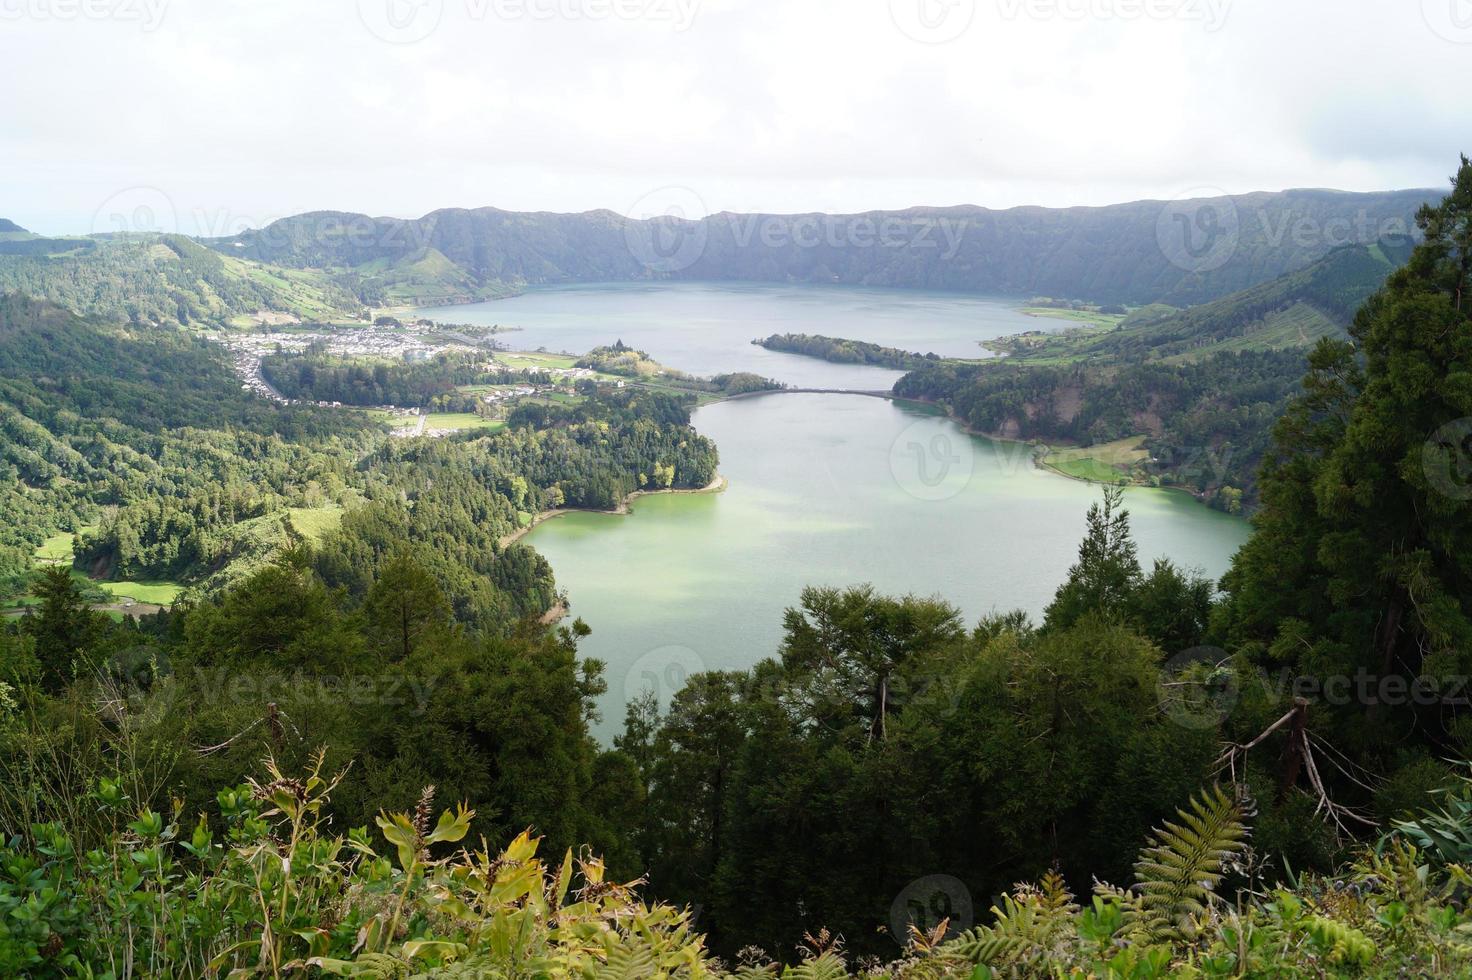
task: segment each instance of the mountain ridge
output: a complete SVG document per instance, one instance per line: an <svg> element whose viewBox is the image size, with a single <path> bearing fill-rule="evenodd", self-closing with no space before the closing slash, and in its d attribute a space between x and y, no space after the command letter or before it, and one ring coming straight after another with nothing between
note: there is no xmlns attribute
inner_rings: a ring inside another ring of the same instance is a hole
<svg viewBox="0 0 1472 980"><path fill-rule="evenodd" d="M422 248L431 247L473 278L479 288L459 291L462 299L534 285L568 282L663 280L819 282L1021 295L1045 295L1134 304L1166 302L1180 307L1210 301L1309 265L1336 247L1413 234L1415 211L1437 194L1429 189L1378 192L1298 189L1173 202L1153 200L1058 209L1029 205L1002 210L966 205L836 214L718 212L699 219L665 217L633 220L606 209L574 213L507 211L496 207L441 208L411 220L328 210L305 212L235 236L201 240L218 251L277 265L351 271L370 262L397 264ZM1228 251L1204 261L1170 241L1192 222L1227 236ZM375 276L369 275L359 295L372 302Z"/></svg>

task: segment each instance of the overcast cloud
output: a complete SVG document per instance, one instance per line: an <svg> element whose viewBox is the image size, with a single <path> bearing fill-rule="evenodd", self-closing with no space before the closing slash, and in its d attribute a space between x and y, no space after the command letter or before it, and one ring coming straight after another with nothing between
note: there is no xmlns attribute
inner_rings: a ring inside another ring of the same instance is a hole
<svg viewBox="0 0 1472 980"><path fill-rule="evenodd" d="M52 234L106 229L111 216L146 213L189 234L226 234L301 210L336 209L411 217L447 206L648 214L667 210L854 211L925 204L1069 205L1316 185L1356 190L1443 186L1460 152L1472 150L1472 0L324 0L0 0L0 162L5 176L0 215Z"/></svg>

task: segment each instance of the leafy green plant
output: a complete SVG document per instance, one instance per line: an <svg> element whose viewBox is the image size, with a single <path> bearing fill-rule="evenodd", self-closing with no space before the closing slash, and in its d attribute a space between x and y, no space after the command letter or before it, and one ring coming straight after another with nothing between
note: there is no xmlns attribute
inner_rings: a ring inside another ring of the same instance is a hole
<svg viewBox="0 0 1472 980"><path fill-rule="evenodd" d="M1433 854L1441 861L1448 864L1472 864L1472 763L1463 763L1468 775L1459 775L1452 784L1442 788L1438 793L1443 802L1437 809L1426 811L1411 819L1394 822L1395 831L1411 840L1420 848Z"/></svg>
<svg viewBox="0 0 1472 980"><path fill-rule="evenodd" d="M823 930L805 937L797 961L784 965L749 949L734 970L711 958L687 911L640 901L633 885L610 880L600 859L568 850L555 865L542 862L537 838L523 831L502 850L461 847L474 814L462 804L434 816L434 790L427 787L413 813L381 813L376 826L389 847L376 851L366 828L335 834L323 814L339 778L324 774L320 754L300 777L287 776L268 760L263 779L220 791L217 816L186 823L179 811L136 810L115 782L99 781L93 804L124 815L105 846L82 850L60 824L44 824L0 847L0 975L31 977L269 977L321 975L397 980L437 977L618 978L738 978L742 980L979 980L1015 976L1111 978L1458 975L1472 968L1472 921L1462 901L1472 877L1456 864L1441 872L1410 839L1397 837L1335 879L1307 878L1265 900L1243 893L1235 909L1214 898L1245 832L1239 807L1218 787L1207 790L1140 856L1140 883L1129 892L1104 887L1082 908L1057 873L1016 889L993 910L995 921L947 940L947 923L913 932L903 957L892 963L850 962L841 939Z"/></svg>
<svg viewBox="0 0 1472 980"><path fill-rule="evenodd" d="M1142 852L1135 870L1140 895L1139 906L1144 929L1155 938L1189 938L1194 932L1193 920L1205 912L1217 886L1223 881L1225 863L1242 848L1247 832L1239 805L1219 785L1190 801L1190 810L1179 810L1180 824L1168 822L1157 834L1157 842Z"/></svg>

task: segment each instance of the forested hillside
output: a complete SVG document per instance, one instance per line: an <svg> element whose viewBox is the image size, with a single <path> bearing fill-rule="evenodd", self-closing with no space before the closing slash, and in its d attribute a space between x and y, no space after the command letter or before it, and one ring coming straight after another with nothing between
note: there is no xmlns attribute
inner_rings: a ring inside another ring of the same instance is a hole
<svg viewBox="0 0 1472 980"><path fill-rule="evenodd" d="M1321 337L1344 337L1357 310L1409 256L1410 246L1404 242L1387 241L1339 248L1309 266L1213 301L1182 310L1156 304L1137 310L1115 328L1074 330L1059 334L1028 334L994 346L1018 361L1055 362L1059 360L1138 359L1175 360L1199 359L1221 351L1309 348Z"/></svg>
<svg viewBox="0 0 1472 980"><path fill-rule="evenodd" d="M217 253L184 236L170 235L97 236L70 240L35 239L15 241L0 249L0 293L17 292L53 303L79 313L138 324L217 328L253 324L258 313L273 313L301 319L331 319L357 316L363 304L329 277L301 270L270 269Z"/></svg>
<svg viewBox="0 0 1472 980"><path fill-rule="evenodd" d="M1006 360L975 365L925 363L894 387L900 396L938 402L975 431L1006 437L1089 447L1141 435L1150 458L1137 474L1119 473L1120 480L1142 476L1155 484L1186 488L1214 507L1235 512L1257 506L1256 476L1274 422L1282 415L1308 364L1307 351L1321 339L1344 339L1356 311L1409 256L1409 246L1388 242L1337 249L1308 267L1185 311L1158 304L1136 310L1117 325L1021 334L991 344Z"/></svg>
<svg viewBox="0 0 1472 980"><path fill-rule="evenodd" d="M315 970L357 976L478 975L514 971L776 977L1208 976L1461 975L1472 962L1472 792L1459 759L1466 755L1472 513L1461 474L1472 327L1464 296L1472 274L1472 163L1464 162L1453 197L1420 215L1428 240L1357 315L1350 343L1322 340L1268 451L1258 529L1224 581L1225 593L1165 559L1142 568L1119 491L1092 507L1077 559L1041 619L1003 612L969 625L942 598L886 597L866 587L806 589L785 616L782 644L753 669L693 675L668 704L636 699L612 748L587 733L604 666L576 655L587 627L537 621L547 581L492 539L518 506L602 502L649 459L673 459L681 480L697 483L713 470L713 450L689 433L681 401L647 393L528 411L492 438L384 444L357 467L375 493L314 544L304 541L229 588L136 623L89 612L64 569L41 574L34 612L0 631L0 822L7 840L0 906L13 910L0 934L0 965L28 974ZM43 330L52 312L21 304L22 330Z"/></svg>
<svg viewBox="0 0 1472 980"><path fill-rule="evenodd" d="M938 403L975 431L1007 438L1086 446L1108 443L1132 436L1144 436L1150 458L1145 470L1157 484L1188 489L1213 506L1234 512L1256 506L1256 472L1270 439L1271 428L1298 387L1306 362L1303 351L1220 353L1198 361L1178 364L1144 363L1091 364L1086 362L1061 366L994 364L969 365L941 364L912 372L897 382L893 391L902 397Z"/></svg>
<svg viewBox="0 0 1472 980"><path fill-rule="evenodd" d="M353 508L333 541L355 553L354 575L370 574L381 553L406 534L419 544L464 621L482 625L509 616L540 614L555 602L550 570L524 547L503 552L498 543L542 510L565 505L612 509L634 490L661 486L704 487L715 476L716 450L689 428L688 401L679 396L633 390L513 415L505 431L406 450L361 413L276 405L244 392L219 347L186 332L81 319L48 303L12 296L0 298L0 464L4 467L3 576L9 590L43 540L57 532L75 532L77 566L99 578L158 579L216 590L245 576L300 538L289 519L290 509Z"/></svg>
<svg viewBox="0 0 1472 980"><path fill-rule="evenodd" d="M1186 207L1185 218L1204 211L1220 221L1222 262L1198 263L1172 243L1178 232L1168 202L1146 201L1100 208L990 210L976 207L928 208L849 215L716 214L696 222L671 217L632 221L607 210L578 214L514 213L491 208L443 210L412 220L329 212L306 213L210 245L230 254L295 268L320 268L365 275L429 258L448 260L441 282L419 288L474 294L455 279L468 274L484 289L554 282L599 282L657 278L699 280L786 281L961 290L1008 295L1075 297L1103 302L1193 304L1209 301L1305 267L1341 245L1413 233L1415 208L1435 195L1427 190L1367 194L1298 190L1209 200Z"/></svg>
<svg viewBox="0 0 1472 980"><path fill-rule="evenodd" d="M364 423L305 409L282 408L244 394L219 348L189 334L84 320L51 304L16 296L0 296L0 465L3 469L0 530L8 574L19 573L42 540L54 531L74 531L114 514L141 508L157 515L148 530L123 535L121 547L102 556L99 571L184 568L203 574L260 547L284 543L286 533L276 524L255 519L341 482L354 454L367 444ZM167 549L169 560L139 558L157 546Z"/></svg>

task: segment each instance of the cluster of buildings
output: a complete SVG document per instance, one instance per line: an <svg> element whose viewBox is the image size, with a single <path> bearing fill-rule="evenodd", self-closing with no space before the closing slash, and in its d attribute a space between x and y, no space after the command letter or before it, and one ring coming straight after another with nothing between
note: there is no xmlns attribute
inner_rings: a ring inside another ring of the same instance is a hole
<svg viewBox="0 0 1472 980"><path fill-rule="evenodd" d="M309 402L286 397L267 380L261 368L265 357L279 353L298 353L314 346L331 356L344 358L413 361L428 360L446 351L486 352L486 345L461 334L449 333L429 323L412 326L377 323L347 330L299 329L278 332L218 333L209 337L227 348L243 389L282 404L311 404L326 408L342 408L342 403L334 401ZM553 386L528 382L495 388L480 395L485 404L499 405L550 391ZM441 434L437 431L426 433L426 416L417 409L389 405L379 407L394 416L400 435ZM598 378L598 372L584 367L554 368L527 367L526 371L543 371L561 383ZM624 381L617 381L617 387L625 387Z"/></svg>
<svg viewBox="0 0 1472 980"><path fill-rule="evenodd" d="M457 340L446 340L437 332L424 332L392 326L365 326L346 330L295 330L279 332L219 333L210 335L210 339L220 343L230 351L233 365L242 382L242 388L283 404L293 403L266 381L261 369L262 359L271 354L301 352L316 343L333 357L417 361L427 360L445 351L473 351L475 347ZM321 407L340 407L340 403L320 402Z"/></svg>
<svg viewBox="0 0 1472 980"><path fill-rule="evenodd" d="M513 400L517 398L538 394L539 387L529 384L496 389L483 395L482 400L488 404L496 404Z"/></svg>

